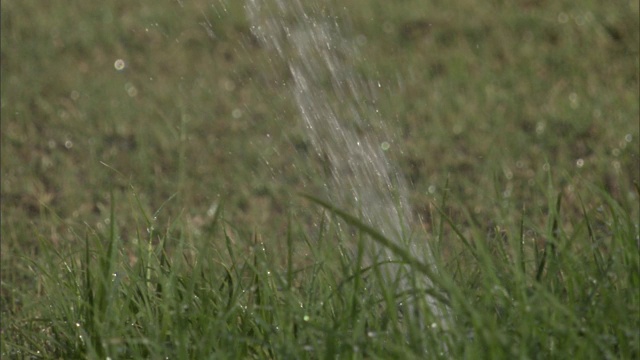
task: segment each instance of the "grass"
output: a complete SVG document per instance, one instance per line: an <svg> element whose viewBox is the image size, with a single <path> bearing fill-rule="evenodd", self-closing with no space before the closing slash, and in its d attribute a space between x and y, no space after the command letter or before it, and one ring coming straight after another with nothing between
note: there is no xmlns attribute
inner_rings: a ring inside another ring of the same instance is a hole
<svg viewBox="0 0 640 360"><path fill-rule="evenodd" d="M336 253L335 238L345 237L328 222L321 225L322 234L296 245L291 236L286 240L285 266L276 265L284 259L256 237L235 244L228 234L221 209L215 213L204 244L173 228L139 231L140 240L129 254L122 249L115 224L100 232L88 228L80 235L85 246L59 249L43 238L41 261L29 261L38 277L39 300L25 305L9 304L23 315L10 320L3 332L3 357L92 358L334 358L339 357L372 358L563 358L571 354L583 358L636 358L639 352L638 313L640 276L636 224L614 200L603 194L604 209L585 213L572 232L560 229L561 207L549 215L549 226L538 234L547 241L542 248L535 242L526 242L525 227L506 229L474 242L461 237L455 240L460 250L437 274L400 248L392 250L410 267L403 276L413 279L428 275L438 287L429 290L418 286L405 291L382 276L385 262L363 267L361 252L350 252L341 240ZM370 239L391 247L394 243L341 210L330 209L357 230L360 251ZM437 297L450 310L451 320L444 328L440 319L431 314L423 300L426 293ZM301 265L292 255L301 247L310 254L308 264ZM418 300L418 307L404 306L414 295ZM116 223L113 201L110 225Z"/></svg>
<svg viewBox="0 0 640 360"><path fill-rule="evenodd" d="M104 7L81 1L53 3L3 1L1 15L1 252L1 355L10 358L425 358L637 358L639 354L639 199L638 2L556 2L478 3L464 0L444 3L407 0L401 3L353 0L333 6L348 40L358 44L357 57L346 59L358 74L380 86L371 95L380 114L388 120L388 155L411 183L410 200L420 221L409 235L415 241L429 241L437 256L437 274L400 249L391 249L407 267L398 276L415 285L408 289L386 280L389 263L368 263L363 256L370 244L393 245L347 209L336 209L315 191L322 183L323 159L315 155L305 135L287 87L287 68L271 59L252 36L240 1L184 1L165 3L115 1ZM409 301L426 293L445 303L452 317L448 328L442 328L425 303ZM419 280L427 275L438 286L426 289ZM315 203L292 193L316 194ZM118 58L126 63L121 71L113 66Z"/></svg>

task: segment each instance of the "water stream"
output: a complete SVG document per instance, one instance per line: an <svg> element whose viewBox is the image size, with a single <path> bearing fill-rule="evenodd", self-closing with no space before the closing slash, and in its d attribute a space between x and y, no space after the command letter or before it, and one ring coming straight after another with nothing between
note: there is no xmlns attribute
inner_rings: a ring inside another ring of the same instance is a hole
<svg viewBox="0 0 640 360"><path fill-rule="evenodd" d="M388 238L408 248L413 256L427 263L433 264L431 251L425 241L409 243L405 240L413 222L404 178L390 163L385 153L395 142L376 108L372 90L379 85L358 75L348 61L357 55L353 42L349 42L342 34L336 17L325 0L319 0L311 2L299 0L246 0L246 9L253 33L272 54L275 61L282 61L289 69L291 90L307 135L316 152L327 161L330 177L326 183L326 193L332 204L359 216L369 225L377 229ZM394 260L393 255L385 249L371 246L371 261L381 259ZM444 319L445 309L429 297L427 303L434 314ZM425 277L420 287L431 287L430 281ZM401 286L410 286L402 281Z"/></svg>

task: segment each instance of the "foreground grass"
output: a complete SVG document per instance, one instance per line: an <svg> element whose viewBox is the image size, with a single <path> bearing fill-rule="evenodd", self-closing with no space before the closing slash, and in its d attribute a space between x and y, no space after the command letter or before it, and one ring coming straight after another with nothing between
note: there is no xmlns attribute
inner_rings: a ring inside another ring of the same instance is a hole
<svg viewBox="0 0 640 360"><path fill-rule="evenodd" d="M152 229L152 217L145 215L133 247L124 247L115 227L117 214L112 211L109 228L99 232L88 227L77 235L85 241L82 248L56 248L46 239L41 239L43 254L31 264L40 295L37 299L9 305L13 316L6 318L2 338L2 358L170 358L174 359L217 358L475 358L508 359L555 358L632 359L640 355L640 317L638 225L625 208L601 192L602 207L582 214L569 232L559 226L563 215L561 197L553 198L545 229L531 229L525 217L515 228L498 225L498 231L466 238L443 213L439 221L459 234L458 238L432 238L436 248L453 241L456 251L436 272L400 250L392 250L409 268L400 275L416 285L418 277L430 276L436 285L431 290L417 286L405 290L384 279L386 263L363 263L364 250L374 242L385 245L388 240L349 215L325 205L332 211L317 237L300 242L289 237L282 240L284 252L267 247L258 236L243 240L233 240L233 228L224 222L221 209L215 213L206 233L193 237L179 220L164 229ZM445 322L431 314L423 299L431 293L451 315ZM339 217L353 228L354 239L332 226ZM306 264L294 257L307 252Z"/></svg>

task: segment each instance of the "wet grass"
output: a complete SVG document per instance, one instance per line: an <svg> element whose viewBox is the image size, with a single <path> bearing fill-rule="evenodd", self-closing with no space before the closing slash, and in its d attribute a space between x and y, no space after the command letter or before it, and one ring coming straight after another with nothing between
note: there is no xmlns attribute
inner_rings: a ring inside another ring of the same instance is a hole
<svg viewBox="0 0 640 360"><path fill-rule="evenodd" d="M287 69L273 61L252 36L240 2L214 0L165 3L115 1L104 7L78 1L64 3L2 2L1 171L2 357L155 357L200 358L214 354L222 358L423 357L425 348L435 358L444 344L453 357L514 358L633 358L638 356L638 219L638 135L638 3L520 2L508 5L459 1L451 3L352 1L335 8L348 40L358 45L358 57L344 59L374 85L375 108L389 121L389 155L411 183L411 201L420 220L413 237L431 241L441 263L435 289L411 288L437 296L452 309L452 328L426 331L419 326L435 322L424 303L419 316L407 316L406 293L381 280L387 264L368 267L357 254L377 237L351 218L351 232L339 232L326 217L331 211L293 194L314 192L324 165L303 134L287 84ZM406 278L429 275L412 259L402 258L413 265ZM116 70L117 59L124 60L124 69Z"/></svg>
<svg viewBox="0 0 640 360"><path fill-rule="evenodd" d="M76 235L83 246L57 246L47 239L41 239L41 256L26 260L37 279L34 300L18 299L4 305L10 316L3 326L2 355L12 358L259 358L426 358L563 358L573 355L582 358L636 358L639 352L638 311L640 282L637 225L626 210L602 192L603 209L584 213L569 232L559 224L565 221L559 196L545 228L537 230L536 238L529 242L524 218L517 227L468 238L443 214L439 219L459 236L432 239L437 247L452 241L459 250L436 271L348 213L312 197L313 202L348 223L356 237L349 239L329 221L321 224L316 238L293 238L291 230L282 240L284 252L268 245L259 237L233 240L221 209L213 214L207 233L196 237L184 230L185 224L179 221L165 228L153 228L151 214L144 214L135 245L124 247L118 233L115 209L118 200L113 198L108 228L98 232L88 227ZM388 261L363 264L364 247L372 241L389 248L407 266L398 276L415 285L407 289L387 280ZM430 311L425 297L432 296L450 314L444 319ZM430 278L435 286L429 289L419 285L421 276ZM306 254L304 263L294 256L300 253ZM291 221L289 229L301 226ZM350 250L356 240L358 251Z"/></svg>

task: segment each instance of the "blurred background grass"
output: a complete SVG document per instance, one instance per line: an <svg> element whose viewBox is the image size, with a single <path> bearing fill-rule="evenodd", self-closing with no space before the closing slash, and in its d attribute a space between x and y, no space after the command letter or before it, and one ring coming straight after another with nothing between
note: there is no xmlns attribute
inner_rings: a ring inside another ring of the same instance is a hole
<svg viewBox="0 0 640 360"><path fill-rule="evenodd" d="M159 227L177 219L194 235L205 230L213 210L224 201L225 217L240 234L259 232L276 241L285 233L289 210L302 214L307 204L294 194L321 182L322 161L307 142L287 86L288 74L252 36L240 1L113 1L98 3L82 1L52 2L2 1L1 187L2 305L13 302L17 289L33 287L31 274L17 255L38 256L37 240L72 243L85 227L102 229L109 217L109 192L113 189L121 200L116 204L121 238L133 242L141 215L134 194L145 212L156 214ZM411 183L411 201L425 228L431 229L432 200L442 196L447 181L452 198L448 211L462 229L469 218L489 231L496 223L519 222L524 208L529 229L543 225L547 217L549 178L564 197L565 213L581 213L581 202L590 210L601 205L587 186L601 187L638 218L638 196L632 184L639 179L638 8L637 1L600 2L542 1L489 2L404 0L399 2L354 0L330 3L348 39L360 55L347 61L377 88L375 107L388 121L390 148L387 152ZM124 60L124 69L116 70L115 61Z"/></svg>

